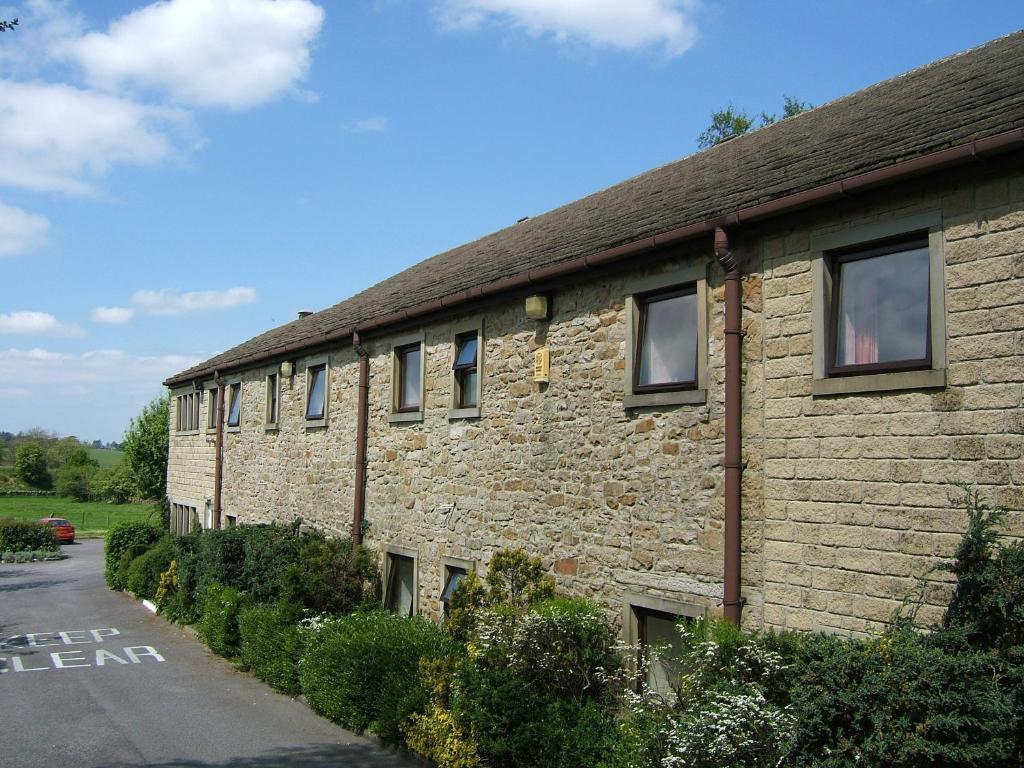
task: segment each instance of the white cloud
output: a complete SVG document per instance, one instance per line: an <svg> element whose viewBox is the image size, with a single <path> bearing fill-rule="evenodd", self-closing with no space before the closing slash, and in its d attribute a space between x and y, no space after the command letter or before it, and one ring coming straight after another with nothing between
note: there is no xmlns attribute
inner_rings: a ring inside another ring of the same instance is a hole
<svg viewBox="0 0 1024 768"><path fill-rule="evenodd" d="M0 312L0 334L66 336L80 336L84 333L78 326L61 322L52 314L36 311L17 311L5 314Z"/></svg>
<svg viewBox="0 0 1024 768"><path fill-rule="evenodd" d="M382 133L387 132L390 128L390 122L387 117L379 116L374 116L353 121L345 127L348 132L357 134L364 133Z"/></svg>
<svg viewBox="0 0 1024 768"><path fill-rule="evenodd" d="M90 82L97 87L112 89L130 85L161 90L180 102L201 106L224 106L238 110L266 103L284 92L293 91L310 70L310 48L319 32L325 16L323 9L307 0L171 0L151 4L113 21L105 32L94 32L66 42L56 49L83 67Z"/></svg>
<svg viewBox="0 0 1024 768"><path fill-rule="evenodd" d="M576 41L600 47L634 50L661 45L670 56L680 55L694 44L697 34L693 19L698 0L437 0L436 7L443 24L452 28L475 28L489 22L521 29L535 37L551 36L558 42Z"/></svg>
<svg viewBox="0 0 1024 768"><path fill-rule="evenodd" d="M181 129L188 126L188 115L178 110L147 106L117 97L62 84L39 82L22 83L0 80L0 184L35 190L79 194L94 192L91 180L104 175L116 164L148 165L164 160L174 151L174 142L167 132L170 127Z"/></svg>
<svg viewBox="0 0 1024 768"><path fill-rule="evenodd" d="M39 348L27 349L12 348L0 351L0 381L18 381L19 385L37 392L48 389L65 393L89 391L95 385L115 384L132 391L157 391L165 378L200 362L201 358L184 355L166 355L142 356L112 349L89 351L79 354L55 352Z"/></svg>
<svg viewBox="0 0 1024 768"><path fill-rule="evenodd" d="M91 313L91 319L98 323L118 325L127 323L135 316L135 309L131 308L117 307L95 307Z"/></svg>
<svg viewBox="0 0 1024 768"><path fill-rule="evenodd" d="M224 291L207 291L180 293L166 290L157 291L149 290L141 290L134 293L131 298L131 303L141 310L156 315L177 315L187 312L201 310L222 310L253 303L257 300L257 292L252 287L234 287Z"/></svg>
<svg viewBox="0 0 1024 768"><path fill-rule="evenodd" d="M28 212L18 208L0 202L0 257L19 255L41 247L47 243L50 223L46 217Z"/></svg>

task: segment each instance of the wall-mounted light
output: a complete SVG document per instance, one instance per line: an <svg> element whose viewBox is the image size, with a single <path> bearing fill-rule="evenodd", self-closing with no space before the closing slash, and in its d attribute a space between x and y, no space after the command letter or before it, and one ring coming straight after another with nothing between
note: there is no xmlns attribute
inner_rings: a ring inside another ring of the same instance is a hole
<svg viewBox="0 0 1024 768"><path fill-rule="evenodd" d="M280 366L280 372L283 377L287 378L291 378L294 373L294 364L290 361L283 361Z"/></svg>
<svg viewBox="0 0 1024 768"><path fill-rule="evenodd" d="M550 319L550 304L548 296L538 294L526 297L525 302L525 309L527 317L532 320L546 320Z"/></svg>

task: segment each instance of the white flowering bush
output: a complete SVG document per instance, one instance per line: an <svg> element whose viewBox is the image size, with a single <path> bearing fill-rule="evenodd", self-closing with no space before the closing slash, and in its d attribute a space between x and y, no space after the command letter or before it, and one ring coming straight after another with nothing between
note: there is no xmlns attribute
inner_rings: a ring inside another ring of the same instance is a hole
<svg viewBox="0 0 1024 768"><path fill-rule="evenodd" d="M638 690L625 692L625 715L619 726L619 742L600 768L774 768L782 763L794 734L795 718L785 709L771 703L764 691L784 668L780 656L724 622L697 621L678 625L683 647L676 662L681 672L670 693L662 694L641 683ZM649 655L645 663L655 661Z"/></svg>

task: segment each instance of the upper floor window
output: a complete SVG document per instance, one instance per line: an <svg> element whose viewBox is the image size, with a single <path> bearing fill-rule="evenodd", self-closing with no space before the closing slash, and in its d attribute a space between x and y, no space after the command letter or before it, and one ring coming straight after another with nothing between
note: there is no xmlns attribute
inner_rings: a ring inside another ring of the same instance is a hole
<svg viewBox="0 0 1024 768"><path fill-rule="evenodd" d="M479 334L475 331L456 336L456 353L453 365L454 378L455 408L475 408L479 405L478 394L479 383L478 354Z"/></svg>
<svg viewBox="0 0 1024 768"><path fill-rule="evenodd" d="M278 422L279 400L279 374L273 373L266 377L266 409L265 424L269 427L276 427Z"/></svg>
<svg viewBox="0 0 1024 768"><path fill-rule="evenodd" d="M695 286L686 286L637 297L639 321L634 368L634 392L654 392L692 388L696 387L697 363L697 306Z"/></svg>
<svg viewBox="0 0 1024 768"><path fill-rule="evenodd" d="M932 212L829 231L811 236L813 377L812 393L817 396L944 386L946 370L943 236L940 212Z"/></svg>
<svg viewBox="0 0 1024 768"><path fill-rule="evenodd" d="M830 255L833 288L831 306L829 375L836 376L899 370L912 370L930 367L931 350L929 328L929 259L927 239L918 239L867 249Z"/></svg>
<svg viewBox="0 0 1024 768"><path fill-rule="evenodd" d="M327 406L328 370L326 361L321 363L314 364L307 367L307 382L305 419L309 422L322 422L326 421Z"/></svg>
<svg viewBox="0 0 1024 768"><path fill-rule="evenodd" d="M241 395L241 382L236 382L229 385L228 392L229 397L228 414L226 423L228 427L240 427Z"/></svg>
<svg viewBox="0 0 1024 768"><path fill-rule="evenodd" d="M707 298L706 263L702 263L632 280L627 284L630 291L626 298L627 343L624 405L628 408L702 403L706 401L708 344L707 333Z"/></svg>
<svg viewBox="0 0 1024 768"><path fill-rule="evenodd" d="M194 392L178 396L175 398L176 412L175 428L177 432L193 432L199 430L200 410L200 393Z"/></svg>
<svg viewBox="0 0 1024 768"><path fill-rule="evenodd" d="M216 386L207 390L206 394L207 400L207 421L206 426L207 430L216 430L219 417L219 402L218 397L219 391Z"/></svg>
<svg viewBox="0 0 1024 768"><path fill-rule="evenodd" d="M399 348L396 353L399 377L397 411L402 412L417 411L421 409L422 394L421 389L422 352L420 343Z"/></svg>

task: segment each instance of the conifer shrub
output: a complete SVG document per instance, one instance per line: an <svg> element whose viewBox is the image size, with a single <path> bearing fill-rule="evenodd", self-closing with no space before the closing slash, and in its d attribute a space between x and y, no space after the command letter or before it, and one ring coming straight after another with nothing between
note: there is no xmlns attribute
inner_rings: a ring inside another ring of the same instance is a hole
<svg viewBox="0 0 1024 768"><path fill-rule="evenodd" d="M237 656L239 651L240 636L238 619L240 611L250 603L248 596L233 587L215 583L207 585L201 605L199 618L196 624L197 633L213 652L219 655L231 658Z"/></svg>
<svg viewBox="0 0 1024 768"><path fill-rule="evenodd" d="M453 644L437 625L420 617L399 617L381 610L369 610L327 620L310 637L300 664L301 689L314 710L335 722L360 733L370 729L387 743L403 743L402 724L426 707L428 694L419 675L420 660L442 658L453 653Z"/></svg>
<svg viewBox="0 0 1024 768"><path fill-rule="evenodd" d="M105 542L105 576L107 584L113 589L122 590L127 588L127 571L133 559L143 553L164 535L163 529L151 523L142 521L120 521L112 526L107 532Z"/></svg>
<svg viewBox="0 0 1024 768"><path fill-rule="evenodd" d="M298 674L299 662L304 649L306 632L298 625L298 617L294 607L286 603L271 604L257 604L246 606L239 611L238 622L242 662L254 675L283 693L295 695L301 691Z"/></svg>

